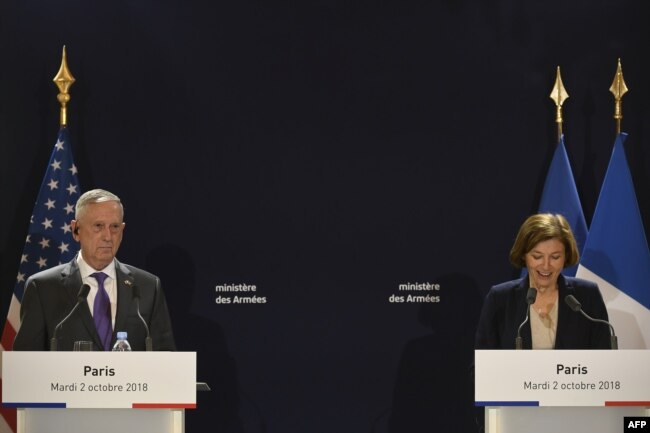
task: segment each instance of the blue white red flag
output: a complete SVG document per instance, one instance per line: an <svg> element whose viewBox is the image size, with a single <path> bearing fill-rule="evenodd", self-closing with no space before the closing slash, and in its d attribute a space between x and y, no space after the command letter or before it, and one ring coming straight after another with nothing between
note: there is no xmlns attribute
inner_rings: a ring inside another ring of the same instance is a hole
<svg viewBox="0 0 650 433"><path fill-rule="evenodd" d="M599 197L578 271L576 276L597 282L605 300L611 322L618 335L620 349L650 349L650 253L632 179L623 145L627 135L623 133L617 137Z"/></svg>

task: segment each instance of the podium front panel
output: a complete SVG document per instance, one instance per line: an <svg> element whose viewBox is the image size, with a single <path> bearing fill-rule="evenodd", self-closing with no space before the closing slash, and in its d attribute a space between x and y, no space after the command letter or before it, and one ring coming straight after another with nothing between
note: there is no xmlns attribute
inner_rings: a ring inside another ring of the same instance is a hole
<svg viewBox="0 0 650 433"><path fill-rule="evenodd" d="M477 406L629 406L645 407L650 405L650 351L646 350L476 350L475 355L475 400Z"/></svg>
<svg viewBox="0 0 650 433"><path fill-rule="evenodd" d="M2 389L3 405L7 407L28 408L143 408L190 409L196 407L196 352L20 352L4 351L2 355Z"/></svg>

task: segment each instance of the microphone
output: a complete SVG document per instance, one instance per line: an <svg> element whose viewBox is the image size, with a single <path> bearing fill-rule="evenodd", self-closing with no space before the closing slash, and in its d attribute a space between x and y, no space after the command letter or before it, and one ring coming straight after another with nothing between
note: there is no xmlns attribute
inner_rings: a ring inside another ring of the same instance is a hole
<svg viewBox="0 0 650 433"><path fill-rule="evenodd" d="M141 314L140 309L140 291L138 285L132 284L132 296L134 301L136 305L137 314L144 326L146 331L145 344L146 351L152 351L152 337L151 339L149 328L145 320Z"/></svg>
<svg viewBox="0 0 650 433"><path fill-rule="evenodd" d="M84 283L81 287L77 296L77 302L66 317L58 323L54 329L52 337L50 341L50 351L57 351L57 332L63 325L72 315L83 302L86 302L90 289L90 285Z"/></svg>
<svg viewBox="0 0 650 433"><path fill-rule="evenodd" d="M591 317L582 310L581 303L572 295L570 294L565 297L565 301L572 310L576 312L580 312L584 317L593 322L597 323L601 323L609 326L610 332L610 349L614 350L618 349L617 337L614 330L613 326L607 321L600 319L596 319Z"/></svg>
<svg viewBox="0 0 650 433"><path fill-rule="evenodd" d="M517 336L515 340L517 350L521 350L523 348L522 344L521 331L524 325L528 322L529 318L529 314L530 306L535 302L537 294L537 290L533 287L529 287L526 296L526 300L527 306L526 311L526 315L524 321L520 325L517 332Z"/></svg>

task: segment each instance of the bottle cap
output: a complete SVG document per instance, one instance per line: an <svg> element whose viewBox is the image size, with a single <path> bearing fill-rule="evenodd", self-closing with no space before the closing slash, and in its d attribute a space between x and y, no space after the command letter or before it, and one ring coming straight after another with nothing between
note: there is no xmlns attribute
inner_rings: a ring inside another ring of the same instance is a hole
<svg viewBox="0 0 650 433"><path fill-rule="evenodd" d="M117 339L120 340L126 340L127 338L127 332L121 331L122 332L117 332Z"/></svg>

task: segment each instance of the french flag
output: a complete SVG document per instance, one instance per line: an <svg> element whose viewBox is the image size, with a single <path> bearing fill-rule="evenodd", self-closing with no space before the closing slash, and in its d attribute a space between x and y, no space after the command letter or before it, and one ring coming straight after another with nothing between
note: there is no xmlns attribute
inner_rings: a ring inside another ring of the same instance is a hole
<svg viewBox="0 0 650 433"><path fill-rule="evenodd" d="M650 253L623 144L628 134L622 133L617 137L593 217L576 276L598 283L608 309L609 319L617 333L620 349L650 349Z"/></svg>
<svg viewBox="0 0 650 433"><path fill-rule="evenodd" d="M571 167L564 142L564 136L561 136L549 168L539 206L539 213L548 213L561 214L566 218L570 225L578 246L578 251L582 253L588 232L586 223ZM577 265L563 270L563 274L570 276L575 276L577 271Z"/></svg>

